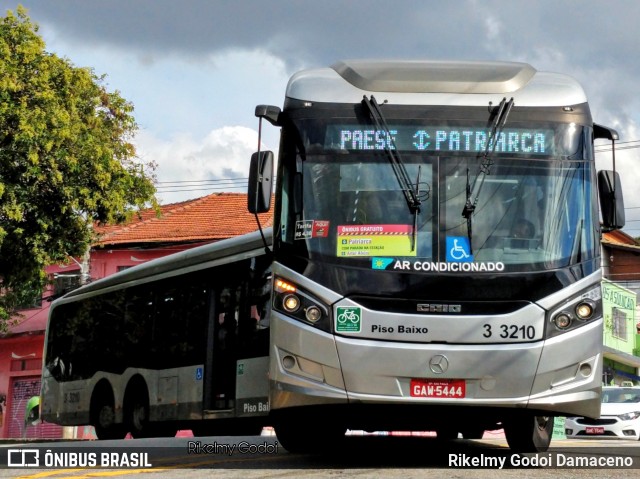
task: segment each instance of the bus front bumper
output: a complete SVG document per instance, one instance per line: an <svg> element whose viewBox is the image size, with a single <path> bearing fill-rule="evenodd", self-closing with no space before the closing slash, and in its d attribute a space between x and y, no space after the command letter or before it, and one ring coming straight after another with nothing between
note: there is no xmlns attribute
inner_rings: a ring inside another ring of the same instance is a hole
<svg viewBox="0 0 640 479"><path fill-rule="evenodd" d="M272 356L270 368L272 410L301 406L340 404L416 405L452 407L481 407L532 410L557 415L598 416L600 408L601 362L601 320L549 340L530 343L463 345L391 342L335 336L275 314L272 320ZM416 395L412 385L416 380L429 382L452 381L454 385L464 383L464 393L453 396L431 397ZM446 365L446 370L434 372L431 365L435 362ZM597 353L588 356L589 350Z"/></svg>

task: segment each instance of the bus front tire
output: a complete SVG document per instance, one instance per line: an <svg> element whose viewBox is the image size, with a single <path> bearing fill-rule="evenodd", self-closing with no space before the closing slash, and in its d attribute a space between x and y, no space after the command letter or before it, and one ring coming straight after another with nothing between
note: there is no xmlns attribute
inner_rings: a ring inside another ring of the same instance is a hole
<svg viewBox="0 0 640 479"><path fill-rule="evenodd" d="M335 448L340 449L339 441L343 439L346 432L346 428L331 424L313 424L307 421L286 421L278 424L274 427L277 438L280 444L290 453L313 454L317 454L326 453Z"/></svg>
<svg viewBox="0 0 640 479"><path fill-rule="evenodd" d="M504 431L507 442L511 450L515 452L529 453L544 452L548 450L552 438L554 422L554 418L547 416L521 416L508 419L503 422Z"/></svg>
<svg viewBox="0 0 640 479"><path fill-rule="evenodd" d="M463 438L469 440L478 440L483 438L485 430L480 428L469 428L467 429L463 429L461 433Z"/></svg>
<svg viewBox="0 0 640 479"><path fill-rule="evenodd" d="M458 439L458 431L454 429L450 428L440 428L436 430L436 436L437 440L442 441L452 441Z"/></svg>

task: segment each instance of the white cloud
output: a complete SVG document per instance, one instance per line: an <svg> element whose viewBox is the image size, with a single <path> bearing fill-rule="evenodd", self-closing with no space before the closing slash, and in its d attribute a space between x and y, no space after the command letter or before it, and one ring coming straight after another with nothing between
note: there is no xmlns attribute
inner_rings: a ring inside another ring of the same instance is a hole
<svg viewBox="0 0 640 479"><path fill-rule="evenodd" d="M486 32L487 40L492 43L498 41L503 30L503 26L499 19L492 15L487 15L484 21L484 24ZM489 43L486 47L490 48Z"/></svg>
<svg viewBox="0 0 640 479"><path fill-rule="evenodd" d="M165 204L205 195L220 189L239 192L246 190L241 181L220 181L238 178L247 178L250 156L257 149L258 121L254 114L256 104L271 104L282 106L289 74L283 61L263 50L247 50L235 49L202 56L198 62L189 57L179 57L175 54L143 58L139 52L121 50L113 45L87 46L70 44L53 30L48 28L48 50L69 58L77 66L91 65L99 75L107 71L107 89L120 91L123 97L134 103L134 115L140 127L135 141L139 157L157 164L156 176L159 183L158 198ZM266 124L262 136L262 149L278 150L279 129Z"/></svg>
<svg viewBox="0 0 640 479"><path fill-rule="evenodd" d="M257 149L257 131L241 126L227 126L210 131L205 137L197 138L188 134L181 134L169 141L158 138L146 132L141 133L136 140L138 154L141 158L154 161L158 164L157 177L159 187L158 198L164 204L176 202L209 194L215 191L228 191L245 192L251 154ZM262 148L266 147L263 143Z"/></svg>

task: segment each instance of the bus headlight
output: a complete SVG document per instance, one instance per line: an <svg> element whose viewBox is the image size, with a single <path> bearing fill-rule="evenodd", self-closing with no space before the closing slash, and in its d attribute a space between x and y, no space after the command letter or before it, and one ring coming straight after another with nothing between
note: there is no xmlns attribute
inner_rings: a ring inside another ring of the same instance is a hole
<svg viewBox="0 0 640 479"><path fill-rule="evenodd" d="M576 329L602 319L602 308L601 301L602 297L600 285L599 283L579 292L572 297L567 298L548 311L547 316L547 325L545 329L545 337L550 338Z"/></svg>
<svg viewBox="0 0 640 479"><path fill-rule="evenodd" d="M273 307L275 311L278 311L290 317L328 332L331 332L331 327L330 308L322 301L304 289L289 281L282 278L274 278L274 284Z"/></svg>
<svg viewBox="0 0 640 479"><path fill-rule="evenodd" d="M575 312L578 319L583 320L588 320L592 318L596 308L596 306L594 302L588 299L584 299L577 304L575 308Z"/></svg>
<svg viewBox="0 0 640 479"><path fill-rule="evenodd" d="M285 296L283 300L283 307L287 312L292 313L296 312L300 306L300 300L297 296L293 294L288 294L290 295Z"/></svg>
<svg viewBox="0 0 640 479"><path fill-rule="evenodd" d="M305 312L305 316L309 322L315 323L322 318L322 313L320 309L316 306L310 306Z"/></svg>
<svg viewBox="0 0 640 479"><path fill-rule="evenodd" d="M567 329L571 325L572 319L571 314L565 311L562 311L553 318L553 322L557 328L562 330Z"/></svg>

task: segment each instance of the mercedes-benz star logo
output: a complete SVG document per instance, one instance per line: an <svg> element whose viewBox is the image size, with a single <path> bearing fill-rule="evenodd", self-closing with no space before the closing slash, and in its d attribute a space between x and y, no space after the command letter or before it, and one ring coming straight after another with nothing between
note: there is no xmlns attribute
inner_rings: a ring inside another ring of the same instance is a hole
<svg viewBox="0 0 640 479"><path fill-rule="evenodd" d="M443 355L439 354L432 357L429 362L429 366L431 371L436 374L441 374L447 371L449 363L447 358Z"/></svg>

